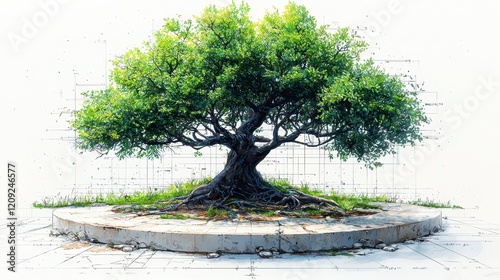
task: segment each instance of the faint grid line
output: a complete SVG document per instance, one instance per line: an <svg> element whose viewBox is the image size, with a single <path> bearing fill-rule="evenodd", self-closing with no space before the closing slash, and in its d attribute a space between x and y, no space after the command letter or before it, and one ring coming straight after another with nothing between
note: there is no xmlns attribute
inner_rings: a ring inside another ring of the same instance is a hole
<svg viewBox="0 0 500 280"><path fill-rule="evenodd" d="M96 247L94 246L88 246L90 247L78 253L73 256L72 256L69 258L68 258L62 262L54 266L54 268L74 258L91 249L92 248ZM57 249L63 246L58 246L60 247L56 248Z"/></svg>
<svg viewBox="0 0 500 280"><path fill-rule="evenodd" d="M57 247L44 252L26 259L20 260L19 260L18 264L21 263L32 260L33 259L48 253L52 251L58 250L59 249L66 245L71 243L69 240L67 243L61 244L61 245Z"/></svg>
<svg viewBox="0 0 500 280"><path fill-rule="evenodd" d="M435 262L442 266L446 269L449 270L449 267L448 267L440 262L420 252L410 247L411 246L403 245L415 252Z"/></svg>
<svg viewBox="0 0 500 280"><path fill-rule="evenodd" d="M480 262L475 259L468 257L460 253L446 247L431 241L432 240L426 240L429 242L433 244L449 251L459 255L463 257L467 258L467 259L484 266L491 269L492 267L489 266Z"/></svg>
<svg viewBox="0 0 500 280"><path fill-rule="evenodd" d="M20 235L36 231L43 229L50 228L51 226L52 225L49 225L45 226L41 226L43 227L32 229L18 234Z"/></svg>
<svg viewBox="0 0 500 280"><path fill-rule="evenodd" d="M495 231L494 231L484 228L469 224L462 222L458 220L448 218L448 220L449 220L465 225L479 229L483 231L488 231L486 232L492 233L496 235L500 235L500 233ZM481 221L483 220L479 220L477 219L475 220ZM493 224L491 225L495 225L497 224Z"/></svg>
<svg viewBox="0 0 500 280"><path fill-rule="evenodd" d="M127 265L123 268L126 269L128 269L130 265L132 265L134 263L142 256L148 251L146 250L143 251L143 252L134 259ZM149 259L149 258L142 264L141 268L144 267L144 266L147 262Z"/></svg>

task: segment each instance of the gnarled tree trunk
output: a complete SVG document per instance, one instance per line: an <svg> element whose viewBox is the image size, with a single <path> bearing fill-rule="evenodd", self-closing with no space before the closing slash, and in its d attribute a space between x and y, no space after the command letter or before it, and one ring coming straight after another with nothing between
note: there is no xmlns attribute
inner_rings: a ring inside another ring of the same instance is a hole
<svg viewBox="0 0 500 280"><path fill-rule="evenodd" d="M223 198L233 198L251 201L270 203L275 203L283 199L283 194L268 184L257 170L257 165L264 159L268 152L264 154L258 153L256 148L249 148L251 149L240 151L230 151L226 164L223 170L214 178L210 184L216 197Z"/></svg>
<svg viewBox="0 0 500 280"><path fill-rule="evenodd" d="M238 145L229 152L224 169L208 184L195 189L184 201L185 204L193 204L201 202L203 204L222 203L231 198L244 201L263 203L277 203L284 198L284 194L268 184L257 170L257 166L269 153L269 151L261 151L253 142L245 141L240 141Z"/></svg>
<svg viewBox="0 0 500 280"><path fill-rule="evenodd" d="M200 204L205 206L216 205L222 206L228 199L235 199L244 203L255 203L256 205L263 204L286 205L290 208L294 208L307 203L321 203L339 206L333 201L308 195L296 190L288 194L284 193L267 183L257 170L257 166L269 153L271 149L261 149L252 142L243 141L239 141L239 145L230 150L224 169L208 184L199 187L194 190L180 203L173 208L174 209L182 205L186 205L189 209L196 204Z"/></svg>

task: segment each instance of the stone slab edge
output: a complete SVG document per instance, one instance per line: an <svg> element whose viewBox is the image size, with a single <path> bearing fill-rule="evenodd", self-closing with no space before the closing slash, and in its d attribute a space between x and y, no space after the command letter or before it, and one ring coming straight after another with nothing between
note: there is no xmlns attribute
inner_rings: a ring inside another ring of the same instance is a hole
<svg viewBox="0 0 500 280"><path fill-rule="evenodd" d="M255 253L256 248L277 249L282 252L309 252L352 248L354 243L364 239L382 241L387 244L397 243L431 234L442 228L441 210L405 204L380 203L384 211L370 216L348 217L340 221L332 219L286 219L270 222L232 222L222 221L218 222L194 220L168 220L160 219L156 216L138 216L134 214L122 214L111 212L112 206L84 208L63 208L52 211L52 227L63 233L79 233L103 243L114 244L140 244L151 249L185 252Z"/></svg>

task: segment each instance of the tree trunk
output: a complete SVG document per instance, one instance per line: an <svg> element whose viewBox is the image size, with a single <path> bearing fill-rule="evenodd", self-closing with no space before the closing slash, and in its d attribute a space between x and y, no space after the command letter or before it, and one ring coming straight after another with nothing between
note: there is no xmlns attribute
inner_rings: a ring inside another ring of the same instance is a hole
<svg viewBox="0 0 500 280"><path fill-rule="evenodd" d="M225 200L230 198L267 203L275 203L284 198L283 194L268 184L257 170L257 165L266 157L268 153L263 154L259 154L256 147L243 151L238 152L233 150L228 154L228 158L224 169L214 178L210 184L215 197L223 198Z"/></svg>
<svg viewBox="0 0 500 280"><path fill-rule="evenodd" d="M321 198L308 195L296 190L292 190L287 194L268 184L257 170L257 165L269 154L270 150L264 150L260 149L251 141L244 141L240 139L237 146L230 151L224 168L211 182L206 185L201 186L192 191L182 202L172 208L175 209L181 205L185 205L189 208L200 204L206 207L212 205L223 205L229 199L252 203L256 205L262 204L287 205L292 209L304 204L309 203L327 204L338 206L335 202Z"/></svg>
<svg viewBox="0 0 500 280"><path fill-rule="evenodd" d="M240 141L238 147L231 150L228 155L224 169L207 185L197 188L184 200L183 204L192 205L199 203L206 205L216 203L220 204L231 198L244 201L270 204L279 202L284 198L284 194L268 184L257 170L257 165L268 155L269 151L265 152L260 151L253 143L245 143L245 141Z"/></svg>

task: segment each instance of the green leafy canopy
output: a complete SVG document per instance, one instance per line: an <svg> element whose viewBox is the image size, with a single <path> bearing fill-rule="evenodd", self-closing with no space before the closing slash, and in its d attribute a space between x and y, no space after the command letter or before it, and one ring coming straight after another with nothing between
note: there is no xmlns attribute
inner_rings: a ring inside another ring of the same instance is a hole
<svg viewBox="0 0 500 280"><path fill-rule="evenodd" d="M380 156L393 152L396 145L413 144L421 139L419 127L428 121L414 89L376 67L371 60L361 61L360 54L368 47L345 27L333 33L324 26L318 26L314 17L304 7L290 2L281 13L277 10L267 12L261 20L254 21L249 17L249 5L233 3L221 9L211 5L193 20L166 19L163 27L155 33L153 39L115 59L111 76L111 84L106 90L88 92L83 107L77 112L73 126L79 135L79 148L107 153L113 149L120 157L133 156L158 157L165 148L182 145L200 149L207 146L220 145L233 149L244 143L259 143L258 148L264 151L273 149L284 143L293 142L309 146L323 146L343 159L354 157L372 166ZM262 133L264 127L271 128L269 134Z"/></svg>

